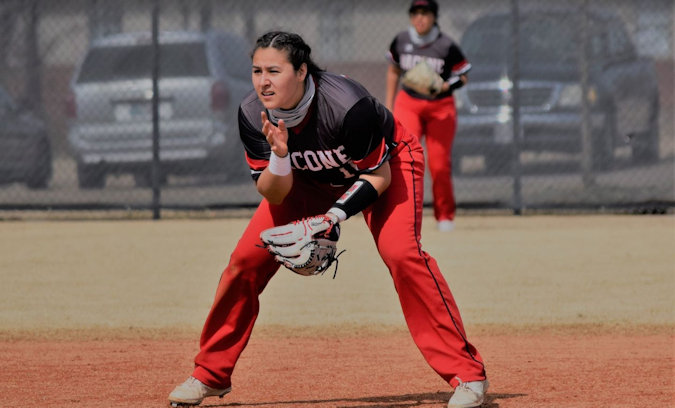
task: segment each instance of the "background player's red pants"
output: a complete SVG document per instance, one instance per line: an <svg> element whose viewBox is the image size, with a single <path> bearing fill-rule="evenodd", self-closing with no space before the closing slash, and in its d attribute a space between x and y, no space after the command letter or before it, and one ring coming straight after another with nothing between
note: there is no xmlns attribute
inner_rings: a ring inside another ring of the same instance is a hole
<svg viewBox="0 0 675 408"><path fill-rule="evenodd" d="M437 100L426 100L413 97L401 89L397 94L394 107L394 115L411 133L421 139L425 137L427 160L432 183L434 217L438 220L455 220L456 205L451 174L452 164L452 149L456 128L456 111L453 97L448 97Z"/></svg>
<svg viewBox="0 0 675 408"><path fill-rule="evenodd" d="M392 177L391 185L374 204L363 212L366 223L371 231L380 254L392 276L411 335L427 361L436 372L454 387L460 381L483 380L485 375L482 359L476 349L467 340L458 309L449 288L434 259L422 250L420 242L421 219L422 215L424 158L422 148L414 138L398 125L398 131L403 133L403 139L390 161ZM193 376L211 387L223 388L231 386L231 377L235 364L248 341L259 312L259 295L279 267L267 250L260 248L260 232L266 228L287 223L300 218L325 213L345 189L314 182L296 173L292 190L281 205L271 205L263 199L234 250L219 283L213 305L204 326L200 343L200 351L196 357Z"/></svg>

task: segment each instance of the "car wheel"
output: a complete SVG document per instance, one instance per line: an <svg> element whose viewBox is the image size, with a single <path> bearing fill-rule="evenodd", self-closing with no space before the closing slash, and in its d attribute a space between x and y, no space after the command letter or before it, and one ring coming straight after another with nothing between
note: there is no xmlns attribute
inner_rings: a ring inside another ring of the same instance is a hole
<svg viewBox="0 0 675 408"><path fill-rule="evenodd" d="M148 188L152 187L152 171L145 171L143 172L137 172L133 173L134 181L136 187L143 188ZM167 185L168 177L165 173L161 173L159 177L159 186Z"/></svg>
<svg viewBox="0 0 675 408"><path fill-rule="evenodd" d="M484 155L484 164L485 172L489 174L500 175L509 174L511 173L510 164L510 157L502 152L503 153L492 153Z"/></svg>
<svg viewBox="0 0 675 408"><path fill-rule="evenodd" d="M658 116L658 104L653 104L652 111L652 116L650 122L650 129L646 132L641 134L635 135L632 141L632 159L634 163L645 163L657 161L659 158L659 139Z"/></svg>
<svg viewBox="0 0 675 408"><path fill-rule="evenodd" d="M26 180L26 186L31 189L45 189L47 188L52 175L52 160L50 147L48 143L43 141L37 146L37 152L34 164Z"/></svg>
<svg viewBox="0 0 675 408"><path fill-rule="evenodd" d="M454 176L458 176L463 174L461 165L462 163L462 157L461 155L457 155L453 153L451 163L451 174Z"/></svg>
<svg viewBox="0 0 675 408"><path fill-rule="evenodd" d="M234 162L229 164L226 173L226 179L228 183L242 183L251 181L251 174L250 169L248 165L243 159L239 159Z"/></svg>
<svg viewBox="0 0 675 408"><path fill-rule="evenodd" d="M605 122L602 127L593 131L592 135L591 150L591 164L593 170L605 170L610 168L614 161L614 148L613 139L615 136L615 131L616 117L613 112L606 112Z"/></svg>
<svg viewBox="0 0 675 408"><path fill-rule="evenodd" d="M105 170L99 165L89 165L78 163L77 166L77 170L78 184L81 189L100 189L105 186L106 176Z"/></svg>
<svg viewBox="0 0 675 408"><path fill-rule="evenodd" d="M249 166L245 159L243 152L243 148L240 144L236 144L229 147L226 154L214 164L210 164L209 166L219 178L222 178L223 182L227 184L234 184L250 182L252 180Z"/></svg>

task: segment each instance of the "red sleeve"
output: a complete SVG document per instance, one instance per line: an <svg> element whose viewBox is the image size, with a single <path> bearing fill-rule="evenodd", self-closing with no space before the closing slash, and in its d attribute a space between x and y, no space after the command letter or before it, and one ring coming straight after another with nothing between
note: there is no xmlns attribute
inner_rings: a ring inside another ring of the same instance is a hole
<svg viewBox="0 0 675 408"><path fill-rule="evenodd" d="M468 61L459 47L454 43L451 44L446 60L446 65L450 67L450 76L457 76L465 74L471 69L471 65Z"/></svg>
<svg viewBox="0 0 675 408"><path fill-rule="evenodd" d="M387 145L385 139L381 139L379 145L374 148L366 157L360 160L355 160L354 163L359 170L373 170L381 165L386 159L388 150Z"/></svg>
<svg viewBox="0 0 675 408"><path fill-rule="evenodd" d="M269 162L268 160L252 158L246 151L245 154L246 161L248 165L252 170L257 171L262 171L268 166Z"/></svg>
<svg viewBox="0 0 675 408"><path fill-rule="evenodd" d="M471 66L466 60L462 60L462 61L456 64L452 67L452 74L455 75L461 75L465 74L470 70Z"/></svg>

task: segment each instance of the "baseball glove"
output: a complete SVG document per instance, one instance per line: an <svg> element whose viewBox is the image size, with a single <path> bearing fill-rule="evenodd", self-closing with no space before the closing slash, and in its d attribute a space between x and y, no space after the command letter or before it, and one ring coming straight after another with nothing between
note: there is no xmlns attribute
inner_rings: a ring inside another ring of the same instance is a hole
<svg viewBox="0 0 675 408"><path fill-rule="evenodd" d="M336 244L339 238L340 232L339 224L335 224L327 215L319 215L314 217L304 218L285 225L274 227L263 231L260 236L265 248L275 256L275 260L294 272L304 276L309 276L323 273L337 258L337 249Z"/></svg>
<svg viewBox="0 0 675 408"><path fill-rule="evenodd" d="M435 72L429 64L423 59L416 65L405 73L402 78L401 82L404 86L424 95L434 95L440 92L444 81L439 74Z"/></svg>

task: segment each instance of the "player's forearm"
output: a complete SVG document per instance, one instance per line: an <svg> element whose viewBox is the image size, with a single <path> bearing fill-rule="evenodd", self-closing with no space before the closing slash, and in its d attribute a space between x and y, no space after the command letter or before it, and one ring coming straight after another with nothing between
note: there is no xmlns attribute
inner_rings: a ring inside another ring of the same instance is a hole
<svg viewBox="0 0 675 408"><path fill-rule="evenodd" d="M357 181L338 199L328 211L326 215L335 223L341 222L360 212L375 202L379 197L388 187L391 181L391 175L389 163L387 162L371 174L362 174Z"/></svg>
<svg viewBox="0 0 675 408"><path fill-rule="evenodd" d="M259 193L271 203L276 205L281 204L292 188L293 180L292 170L288 153L283 157L278 156L272 151L267 168L263 171L258 179L256 186Z"/></svg>
<svg viewBox="0 0 675 408"><path fill-rule="evenodd" d="M389 162L385 162L385 163L373 172L368 174L362 174L359 178L366 180L371 183L378 193L380 195L388 188L391 182L391 173L390 169Z"/></svg>
<svg viewBox="0 0 675 408"><path fill-rule="evenodd" d="M292 174L285 176L279 176L271 174L266 168L261 174L256 184L258 192L270 203L276 205L281 204L292 188L293 180Z"/></svg>
<svg viewBox="0 0 675 408"><path fill-rule="evenodd" d="M462 87L468 82L468 77L465 74L457 76L453 76L444 82L441 92L453 91Z"/></svg>

